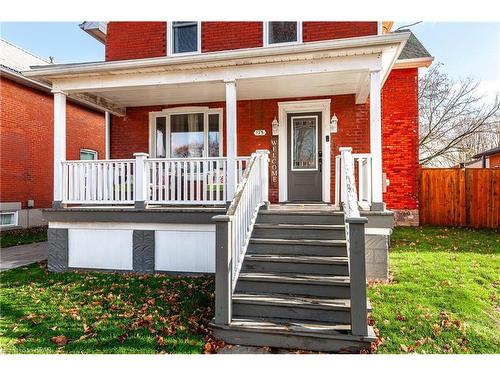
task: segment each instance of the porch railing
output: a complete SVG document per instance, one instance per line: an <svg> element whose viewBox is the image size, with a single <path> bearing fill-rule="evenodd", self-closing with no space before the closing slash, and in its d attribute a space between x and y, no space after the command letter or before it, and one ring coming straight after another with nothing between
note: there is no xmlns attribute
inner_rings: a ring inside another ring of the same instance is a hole
<svg viewBox="0 0 500 375"><path fill-rule="evenodd" d="M253 154L243 175L242 180L231 203L226 215L219 215L212 218L216 223L216 314L215 319L216 323L227 324L231 321L231 304L232 296L246 251L260 207L268 202L268 170L269 158L267 149Z"/></svg>
<svg viewBox="0 0 500 375"><path fill-rule="evenodd" d="M98 160L76 161L63 161L62 164L63 187L62 191L63 203L72 204L94 203L97 204L133 204L134 200L134 183L135 159L127 159L125 160Z"/></svg>
<svg viewBox="0 0 500 375"><path fill-rule="evenodd" d="M369 209L372 202L372 158L370 154L351 154L352 158L352 164L353 176L357 175L357 179L355 178L354 183L357 188L358 205L362 208ZM346 199L345 189L342 188L346 174L344 172L344 164L342 160L342 154L335 156L335 206L340 207L342 202L343 204Z"/></svg>
<svg viewBox="0 0 500 375"><path fill-rule="evenodd" d="M225 204L228 199L226 183L227 179L227 159L223 157L201 158L187 158L149 159L146 154L137 154L135 159L114 160L62 161L62 203L71 204L131 205L138 201L148 204ZM236 176L238 186L242 181L244 172L250 157L238 157L236 163Z"/></svg>
<svg viewBox="0 0 500 375"><path fill-rule="evenodd" d="M351 316L351 330L353 335L359 335L366 336L368 332L367 310L366 277L365 252L365 225L368 221L367 218L360 216L356 186L354 162L354 156L351 152L352 148L340 148L341 153L340 158L340 170L342 171L341 188L344 193L342 204L344 210L349 270L350 284Z"/></svg>

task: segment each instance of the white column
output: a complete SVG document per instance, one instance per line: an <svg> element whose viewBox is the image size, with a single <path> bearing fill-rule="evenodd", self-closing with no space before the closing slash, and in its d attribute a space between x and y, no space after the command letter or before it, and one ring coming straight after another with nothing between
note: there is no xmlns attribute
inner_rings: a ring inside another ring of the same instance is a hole
<svg viewBox="0 0 500 375"><path fill-rule="evenodd" d="M146 201L149 199L148 194L148 174L146 169L145 162L149 155L146 153L138 152L140 153L134 153L135 161L134 189L134 204L135 208L140 209L145 209L147 206Z"/></svg>
<svg viewBox="0 0 500 375"><path fill-rule="evenodd" d="M232 201L236 190L237 178L236 164L237 150L237 103L236 82L233 80L225 81L226 91L226 121L227 163L227 180L226 184L227 194L227 200Z"/></svg>
<svg viewBox="0 0 500 375"><path fill-rule="evenodd" d="M109 112L105 112L105 159L108 160L110 159L110 129L111 115Z"/></svg>
<svg viewBox="0 0 500 375"><path fill-rule="evenodd" d="M54 153L53 157L54 163L53 186L53 208L59 208L62 206L63 194L63 176L62 161L66 161L66 95L60 91L53 91L54 97Z"/></svg>
<svg viewBox="0 0 500 375"><path fill-rule="evenodd" d="M370 152L372 156L372 210L383 210L382 180L382 137L381 114L381 82L380 71L371 71L370 74Z"/></svg>

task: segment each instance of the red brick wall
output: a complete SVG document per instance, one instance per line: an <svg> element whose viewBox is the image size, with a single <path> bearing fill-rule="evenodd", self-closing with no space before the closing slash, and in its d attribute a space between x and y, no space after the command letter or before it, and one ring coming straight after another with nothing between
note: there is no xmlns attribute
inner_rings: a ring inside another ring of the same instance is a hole
<svg viewBox="0 0 500 375"><path fill-rule="evenodd" d="M396 69L391 72L383 87L382 96L382 118L383 126L382 130L383 164L383 170L387 175L390 183L384 196L384 200L390 209L418 209L418 172L419 168L418 157L418 69L413 67L408 69Z"/></svg>
<svg viewBox="0 0 500 375"><path fill-rule="evenodd" d="M28 199L35 199L35 208L43 208L50 207L52 202L53 184L53 96L3 78L0 81L0 105L1 111L0 124L0 158L1 162L0 177L0 202L22 202L24 208ZM79 148L86 148L97 150L101 159L105 156L104 127L104 114L92 111L67 101L67 159L79 159Z"/></svg>
<svg viewBox="0 0 500 375"><path fill-rule="evenodd" d="M106 54L106 61L144 58L165 56L167 49L167 22L109 22L107 27ZM207 52L262 47L263 43L263 22L202 22L202 52ZM377 34L377 22L303 22L303 38L304 42L372 35Z"/></svg>
<svg viewBox="0 0 500 375"><path fill-rule="evenodd" d="M383 197L390 209L414 209L417 205L417 191L418 158L417 149L418 126L416 88L416 70L406 69L393 72L385 84L383 94L383 168L391 183ZM369 128L369 103L356 105L354 95L332 96L331 112L336 114L339 120L338 132L331 136L331 200L334 201L334 156L339 154L338 147L351 146L355 153L370 153ZM237 115L238 127L238 155L249 155L257 149L271 149L271 124L274 118L278 116L278 102L313 98L289 98L283 99L248 100L238 101ZM148 112L158 111L169 106L155 106L153 107L140 107L127 109L127 116L123 118L113 117L111 129L111 158L131 158L134 152L148 152ZM208 106L212 108L225 108L225 102L194 104ZM278 202L278 190L274 188L270 190L271 202ZM253 133L255 129L266 129L266 136L257 136Z"/></svg>
<svg viewBox="0 0 500 375"><path fill-rule="evenodd" d="M107 26L106 53L106 61L133 59L164 56L166 55L166 22L109 22Z"/></svg>
<svg viewBox="0 0 500 375"><path fill-rule="evenodd" d="M263 31L262 22L202 22L202 52L208 52L246 48L262 47L263 43Z"/></svg>
<svg viewBox="0 0 500 375"><path fill-rule="evenodd" d="M361 36L376 35L377 33L377 22L370 21L372 22L303 22L303 41L306 42L345 38Z"/></svg>

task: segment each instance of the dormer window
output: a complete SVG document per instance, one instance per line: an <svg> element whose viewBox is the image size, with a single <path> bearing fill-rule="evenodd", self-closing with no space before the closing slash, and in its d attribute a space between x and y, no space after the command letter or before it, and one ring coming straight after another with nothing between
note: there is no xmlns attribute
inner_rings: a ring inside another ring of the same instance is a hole
<svg viewBox="0 0 500 375"><path fill-rule="evenodd" d="M200 22L194 21L177 21L171 22L170 35L170 50L171 54L196 53L200 52Z"/></svg>
<svg viewBox="0 0 500 375"><path fill-rule="evenodd" d="M265 37L264 44L267 45L274 45L296 43L300 43L302 38L301 33L301 22L283 21L285 22L270 21L272 22L266 22L265 26L264 39Z"/></svg>

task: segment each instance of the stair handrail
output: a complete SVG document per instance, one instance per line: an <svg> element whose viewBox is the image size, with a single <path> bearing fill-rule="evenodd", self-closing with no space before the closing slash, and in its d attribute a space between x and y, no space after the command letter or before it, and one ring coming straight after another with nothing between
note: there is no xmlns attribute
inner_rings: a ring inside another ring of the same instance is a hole
<svg viewBox="0 0 500 375"><path fill-rule="evenodd" d="M268 204L268 176L269 150L257 150L251 157L234 197L229 206L225 215L217 215L212 219L216 224L216 290L215 297L216 301L215 324L229 324L231 320L231 299L256 219L261 206Z"/></svg>
<svg viewBox="0 0 500 375"><path fill-rule="evenodd" d="M361 217L358 205L357 191L356 190L354 160L352 154L352 148L348 147L341 147L339 150L341 154L341 187L345 194L343 205L345 224L350 283L351 319L351 331L353 335L367 336L368 332L366 281L365 246L365 225L368 221L366 217Z"/></svg>

